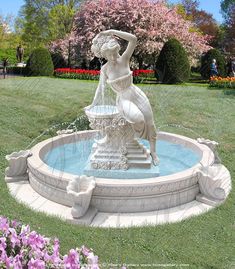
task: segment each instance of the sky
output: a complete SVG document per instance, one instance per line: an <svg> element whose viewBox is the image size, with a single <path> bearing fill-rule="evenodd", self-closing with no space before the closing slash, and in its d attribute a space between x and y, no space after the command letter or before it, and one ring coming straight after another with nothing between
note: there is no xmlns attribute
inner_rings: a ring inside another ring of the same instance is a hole
<svg viewBox="0 0 235 269"><path fill-rule="evenodd" d="M15 16L17 15L20 8L24 3L24 0L0 0L0 14L4 15L9 14L11 14ZM200 0L200 8L205 10L210 13L213 14L214 17L220 24L223 20L222 16L220 13L220 0ZM170 3L176 3L180 2L180 0L169 0Z"/></svg>

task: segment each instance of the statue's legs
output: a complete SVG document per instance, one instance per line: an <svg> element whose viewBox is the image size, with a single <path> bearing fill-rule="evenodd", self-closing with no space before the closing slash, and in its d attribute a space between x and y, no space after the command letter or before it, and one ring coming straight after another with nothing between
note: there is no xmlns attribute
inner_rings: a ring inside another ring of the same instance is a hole
<svg viewBox="0 0 235 269"><path fill-rule="evenodd" d="M154 166L155 165L159 164L159 160L156 153L156 131L153 121L151 125L149 122L146 122L144 115L138 107L132 102L128 100L122 100L119 104L120 111L126 120L132 124L133 124L133 128L140 138L141 137L148 137L148 138L150 145L150 151Z"/></svg>
<svg viewBox="0 0 235 269"><path fill-rule="evenodd" d="M127 121L133 124L136 124L136 126L144 128L145 121L143 113L139 110L139 108L132 102L128 100L122 100L121 105L121 112Z"/></svg>

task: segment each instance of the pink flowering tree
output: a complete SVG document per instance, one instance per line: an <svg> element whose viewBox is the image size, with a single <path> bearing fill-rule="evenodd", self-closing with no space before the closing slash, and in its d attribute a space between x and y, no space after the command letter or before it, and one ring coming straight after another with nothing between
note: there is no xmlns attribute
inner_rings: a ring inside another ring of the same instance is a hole
<svg viewBox="0 0 235 269"><path fill-rule="evenodd" d="M125 31L135 34L138 39L137 47L134 53L134 57L141 67L142 63L153 63L166 41L171 38L175 38L179 40L188 53L191 62L205 52L210 48L207 44L209 36L204 36L193 30L195 27L192 22L186 20L178 13L176 8L169 8L164 1L160 0L157 1L151 0L88 0L81 6L74 19L72 31L64 40L57 40L51 44L51 51L60 50L66 58L71 50L75 55L79 52L81 57L91 59L93 56L90 51L92 39L101 31L113 28L114 29ZM70 46L67 45L70 41Z"/></svg>

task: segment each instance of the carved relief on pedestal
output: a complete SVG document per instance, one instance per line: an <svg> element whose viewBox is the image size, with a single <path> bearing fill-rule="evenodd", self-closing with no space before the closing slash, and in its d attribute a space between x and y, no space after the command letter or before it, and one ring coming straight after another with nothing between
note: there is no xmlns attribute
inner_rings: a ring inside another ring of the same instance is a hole
<svg viewBox="0 0 235 269"><path fill-rule="evenodd" d="M118 113L110 114L106 114L100 115L92 114L88 112L87 114L90 122L90 127L93 129L99 130L103 137L95 142L92 149L92 154L90 160L91 168L96 169L100 169L109 170L113 169L118 170L126 170L132 167L138 167L151 168L151 159L148 150L142 145L138 141L135 137L135 133L130 123Z"/></svg>

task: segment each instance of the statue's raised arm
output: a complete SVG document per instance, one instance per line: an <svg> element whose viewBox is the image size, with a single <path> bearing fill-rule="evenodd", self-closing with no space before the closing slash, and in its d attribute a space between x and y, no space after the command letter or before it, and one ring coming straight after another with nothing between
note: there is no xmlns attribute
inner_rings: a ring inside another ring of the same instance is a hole
<svg viewBox="0 0 235 269"><path fill-rule="evenodd" d="M136 36L132 34L125 32L111 29L111 30L104 31L99 34L103 35L116 36L125 40L128 41L128 45L126 50L125 51L122 55L122 57L128 60L130 59L133 53L136 46L137 40Z"/></svg>

